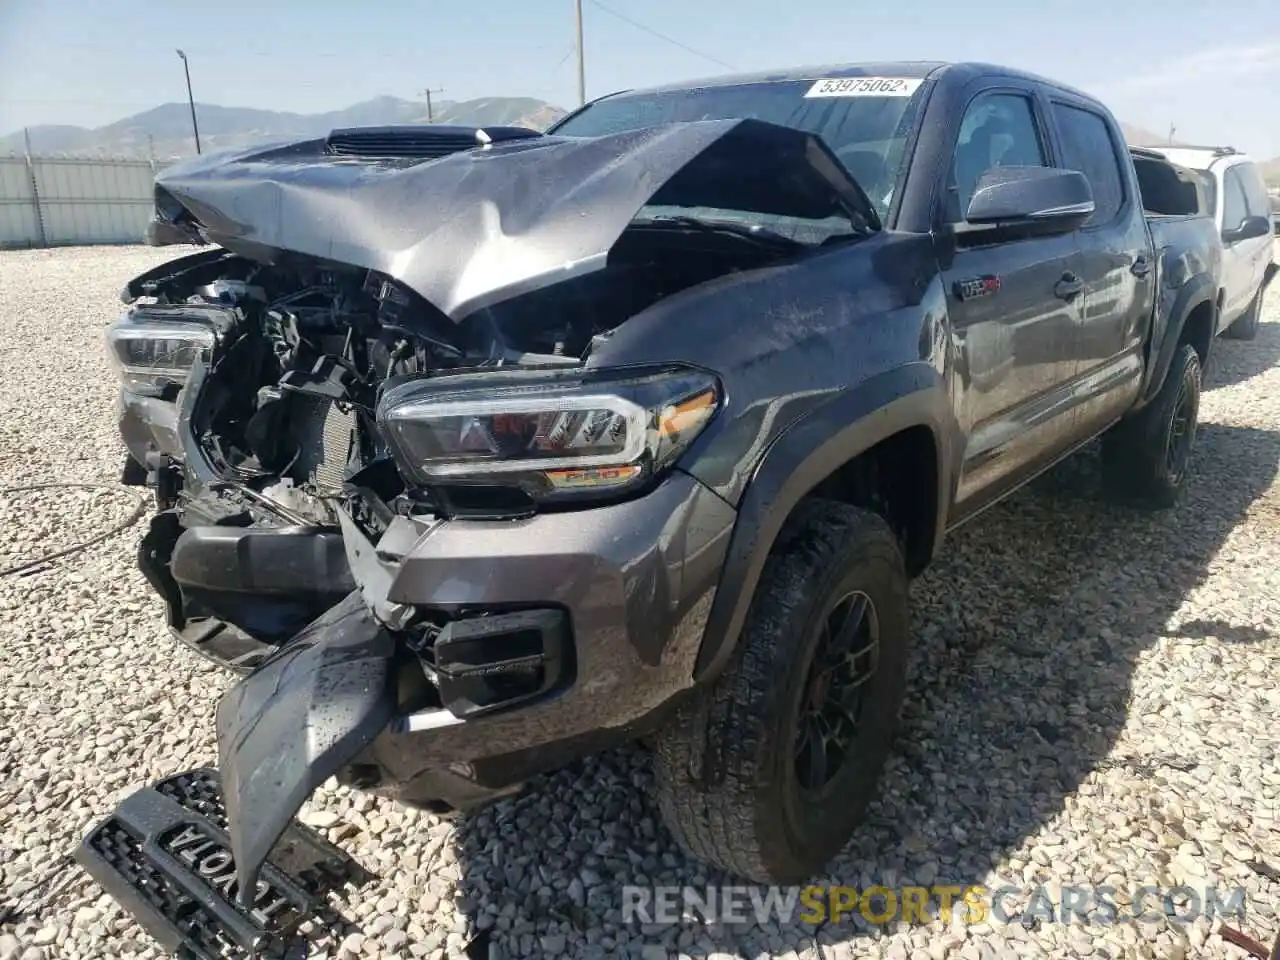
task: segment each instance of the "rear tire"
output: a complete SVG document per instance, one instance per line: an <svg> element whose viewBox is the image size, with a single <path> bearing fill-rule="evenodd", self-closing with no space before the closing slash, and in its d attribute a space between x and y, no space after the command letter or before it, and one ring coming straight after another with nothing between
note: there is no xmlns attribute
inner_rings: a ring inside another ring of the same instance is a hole
<svg viewBox="0 0 1280 960"><path fill-rule="evenodd" d="M738 876L762 883L798 883L817 872L841 849L861 820L891 745L904 692L909 633L906 575L900 545L885 521L875 514L837 502L814 499L796 508L767 561L732 661L714 683L680 710L655 738L656 797L666 823L686 853Z"/></svg>
<svg viewBox="0 0 1280 960"><path fill-rule="evenodd" d="M1177 503L1185 483L1197 427L1201 388L1201 370L1198 354L1189 344L1178 347L1159 393L1155 399L1134 416L1122 421L1102 437L1102 462L1104 478L1109 488L1123 500L1158 508L1172 507Z"/></svg>
<svg viewBox="0 0 1280 960"><path fill-rule="evenodd" d="M1230 325L1225 332L1225 336L1231 339L1242 340L1254 340L1259 330L1261 307L1265 283L1256 293L1245 312Z"/></svg>

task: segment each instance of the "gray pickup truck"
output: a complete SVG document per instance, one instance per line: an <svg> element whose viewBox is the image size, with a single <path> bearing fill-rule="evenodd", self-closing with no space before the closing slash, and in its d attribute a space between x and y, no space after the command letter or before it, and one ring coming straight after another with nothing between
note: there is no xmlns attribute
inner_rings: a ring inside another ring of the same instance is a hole
<svg viewBox="0 0 1280 960"><path fill-rule="evenodd" d="M857 827L893 741L910 651L908 588L953 529L1099 435L1106 480L1126 500L1170 507L1187 480L1201 385L1221 311L1219 232L1196 208L1194 177L1154 156L1140 156L1149 210L1116 120L1096 99L1041 78L983 64L876 63L743 76L602 97L549 131L424 127L339 130L322 139L196 159L158 177L152 241L214 244L130 281L109 347L123 378L121 421L133 481L154 485L159 508L138 556L183 641L245 675L217 708L219 768L187 772L136 793L86 837L79 860L167 946L204 956L286 936L313 905L338 854L292 818L326 777L441 813L472 809L581 754L635 739L652 745L660 810L680 843L703 860L755 881L796 882L818 871Z"/></svg>

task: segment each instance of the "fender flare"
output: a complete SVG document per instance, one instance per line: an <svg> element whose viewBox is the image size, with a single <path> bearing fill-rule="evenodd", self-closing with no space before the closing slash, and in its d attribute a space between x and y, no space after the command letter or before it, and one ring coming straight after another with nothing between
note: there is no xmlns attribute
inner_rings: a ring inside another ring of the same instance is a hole
<svg viewBox="0 0 1280 960"><path fill-rule="evenodd" d="M1209 274L1198 274L1189 280L1180 288L1171 308L1159 342L1154 343L1149 373L1139 406L1143 406L1155 397L1163 385L1188 317L1196 309L1205 303L1216 304L1217 285ZM1214 328L1210 340L1211 345L1217 334L1215 315Z"/></svg>
<svg viewBox="0 0 1280 960"><path fill-rule="evenodd" d="M928 427L934 439L937 466L937 513L930 555L937 550L943 536L954 471L948 440L954 435L954 415L941 373L929 364L916 363L883 373L839 394L789 426L764 452L742 497L694 671L695 682L711 681L723 670L735 648L767 558L788 516L800 501L837 468L891 436L914 427Z"/></svg>

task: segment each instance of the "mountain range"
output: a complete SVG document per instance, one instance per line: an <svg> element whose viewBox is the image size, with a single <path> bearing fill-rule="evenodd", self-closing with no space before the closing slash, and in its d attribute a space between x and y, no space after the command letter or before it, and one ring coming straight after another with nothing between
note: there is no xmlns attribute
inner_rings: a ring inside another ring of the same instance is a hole
<svg viewBox="0 0 1280 960"><path fill-rule="evenodd" d="M325 136L334 128L427 122L426 103L384 95L340 110L309 114L197 103L197 116L203 150L245 146L275 140ZM169 159L193 153L189 104L173 101L98 128L61 125L34 126L28 129L33 154L101 154ZM443 101L433 104L433 120L437 123L472 126L497 125L523 126L542 130L566 113L564 109L530 97L489 97L462 101ZM1168 144L1168 138L1136 126L1121 123L1128 144L1157 145ZM24 152L24 140L22 130L0 137L0 155ZM1260 164L1268 181L1280 184L1280 157Z"/></svg>
<svg viewBox="0 0 1280 960"><path fill-rule="evenodd" d="M428 122L424 103L385 95L335 111L307 114L196 103L201 146L206 151L275 140L325 136L334 128ZM189 104L173 101L98 128L61 125L33 126L27 130L32 153L100 154L168 159L193 153ZM566 112L539 99L524 97L491 97L462 101L433 102L433 119L435 123L474 126L510 125L544 129ZM0 137L0 154L24 152L24 132L19 131Z"/></svg>

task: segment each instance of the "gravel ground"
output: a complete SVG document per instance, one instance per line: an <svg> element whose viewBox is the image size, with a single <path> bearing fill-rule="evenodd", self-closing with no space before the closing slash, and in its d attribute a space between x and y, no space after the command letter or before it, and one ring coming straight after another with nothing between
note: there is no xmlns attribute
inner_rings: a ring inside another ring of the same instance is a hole
<svg viewBox="0 0 1280 960"><path fill-rule="evenodd" d="M1256 343L1222 342L1207 380L1193 486L1181 508L1163 515L1128 512L1098 498L1095 454L1085 452L954 536L939 563L913 590L918 654L904 733L870 821L832 866L832 882L1049 885L1106 883L1118 888L1214 883L1247 889L1246 929L1267 942L1280 932L1280 885L1249 862L1280 864L1280 775L1273 718L1280 712L1280 366L1280 292L1275 287ZM382 877L341 908L348 925L314 940L330 957L454 955L481 930L497 956L755 956L935 958L946 956L1240 956L1209 921L1103 925L868 926L860 920L814 930L798 925L623 928L618 916L622 883L701 884L718 880L681 856L645 798L649 770L640 752L619 750L542 779L520 798L498 804L458 827L338 788L320 790L306 812ZM213 707L228 679L169 640L159 605L132 564L138 527L31 575L0 580L0 902L48 873L87 827L137 784L214 759ZM0 253L0 488L47 480L114 483L122 458L111 415L115 387L99 347L123 280L167 256L144 247ZM96 887L84 880L61 893L41 912L0 930L0 960L158 954L155 945ZM116 489L0 492L0 569L72 543L129 517L138 495Z"/></svg>

